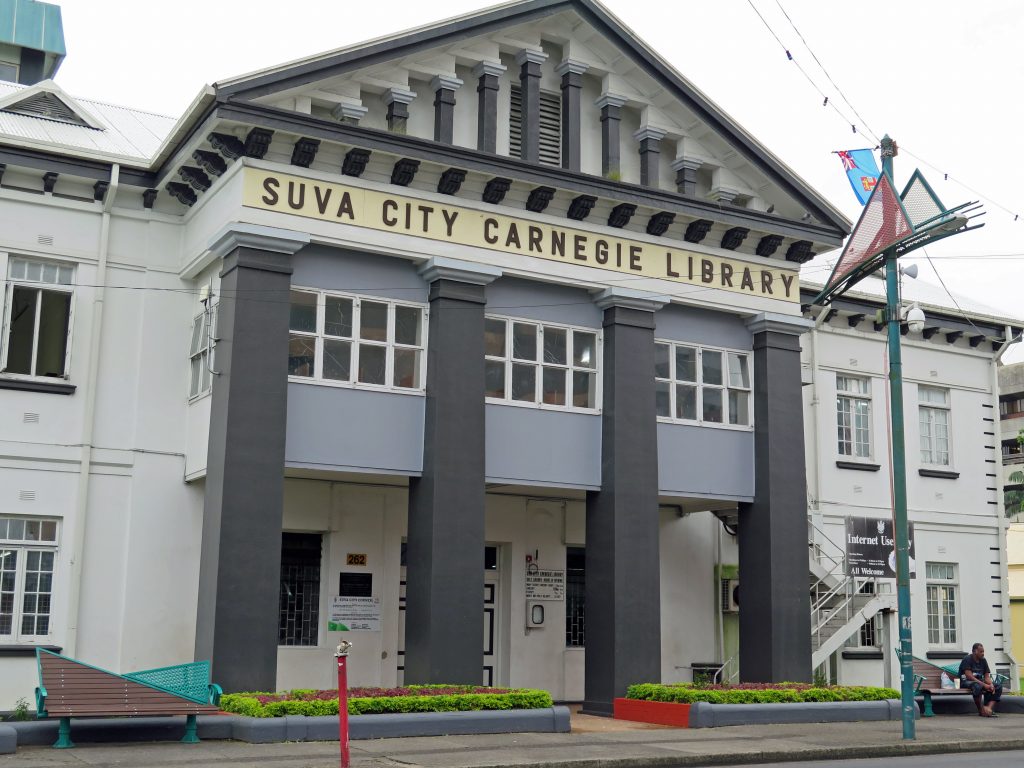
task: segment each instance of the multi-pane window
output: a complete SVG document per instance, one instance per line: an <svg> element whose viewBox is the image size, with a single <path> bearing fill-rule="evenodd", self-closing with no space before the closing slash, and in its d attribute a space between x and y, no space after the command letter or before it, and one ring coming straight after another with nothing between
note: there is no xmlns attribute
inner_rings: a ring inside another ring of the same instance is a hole
<svg viewBox="0 0 1024 768"><path fill-rule="evenodd" d="M381 299L308 290L291 290L288 376L326 383L387 388L401 390L423 390L425 381L426 309L422 306Z"/></svg>
<svg viewBox="0 0 1024 768"><path fill-rule="evenodd" d="M585 549L581 547L566 547L566 647L585 647Z"/></svg>
<svg viewBox="0 0 1024 768"><path fill-rule="evenodd" d="M751 425L751 379L749 354L666 342L656 342L655 347L656 413L659 418L707 424L725 424L744 427Z"/></svg>
<svg viewBox="0 0 1024 768"><path fill-rule="evenodd" d="M927 562L926 567L927 613L928 645L935 647L958 647L957 616L957 566L953 563Z"/></svg>
<svg viewBox="0 0 1024 768"><path fill-rule="evenodd" d="M318 642L322 538L321 534L286 533L282 533L280 597L279 604L279 645L294 646L316 646Z"/></svg>
<svg viewBox="0 0 1024 768"><path fill-rule="evenodd" d="M866 378L838 374L836 379L837 395L837 411L838 451L840 455L861 458L871 458L871 407L870 380Z"/></svg>
<svg viewBox="0 0 1024 768"><path fill-rule="evenodd" d="M51 630L53 583L57 537L57 522L53 520L13 517L0 517L0 642L48 636Z"/></svg>
<svg viewBox="0 0 1024 768"><path fill-rule="evenodd" d="M950 466L950 401L949 390L925 386L918 386L921 464Z"/></svg>
<svg viewBox="0 0 1024 768"><path fill-rule="evenodd" d="M3 373L42 377L66 378L68 369L69 338L71 325L74 269L67 265L11 257L8 270L8 284L6 294L0 369Z"/></svg>
<svg viewBox="0 0 1024 768"><path fill-rule="evenodd" d="M194 318L193 322L190 346L190 381L189 398L195 398L210 391L212 384L212 371L214 367L214 356L211 336L215 338L216 316L216 305L209 310L202 312Z"/></svg>
<svg viewBox="0 0 1024 768"><path fill-rule="evenodd" d="M486 317L485 322L485 391L489 400L573 409L598 409L598 384L600 333L594 330L537 323L506 318Z"/></svg>

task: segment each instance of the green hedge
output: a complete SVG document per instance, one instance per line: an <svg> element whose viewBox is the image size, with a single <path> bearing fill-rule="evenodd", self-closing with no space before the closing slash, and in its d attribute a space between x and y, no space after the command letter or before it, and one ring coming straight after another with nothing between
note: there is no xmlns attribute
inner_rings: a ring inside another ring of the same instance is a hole
<svg viewBox="0 0 1024 768"><path fill-rule="evenodd" d="M897 690L889 688L861 686L838 686L820 687L780 684L776 687L766 688L753 688L721 686L695 687L691 684L647 684L629 685L626 698L662 702L685 703L703 702L722 704L786 703L852 701L875 701L901 698Z"/></svg>
<svg viewBox="0 0 1024 768"><path fill-rule="evenodd" d="M547 691L528 689L518 689L500 694L468 694L409 696L383 696L368 698L353 697L348 700L349 715L396 713L548 708L554 705L550 695ZM288 700L261 703L257 696L268 694L240 693L223 695L220 700L220 706L223 711L250 717L279 717L287 715L321 716L338 714L338 699Z"/></svg>

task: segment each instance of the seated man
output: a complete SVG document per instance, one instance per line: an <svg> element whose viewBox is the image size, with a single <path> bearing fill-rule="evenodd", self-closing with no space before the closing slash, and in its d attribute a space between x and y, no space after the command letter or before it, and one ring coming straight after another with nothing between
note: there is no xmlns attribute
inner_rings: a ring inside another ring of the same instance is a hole
<svg viewBox="0 0 1024 768"><path fill-rule="evenodd" d="M959 668L961 686L970 689L980 716L987 717L995 717L995 707L1001 698L1002 690L1001 684L992 680L990 669L987 661L984 657L984 646L980 643L975 643L972 647L972 652L963 659Z"/></svg>

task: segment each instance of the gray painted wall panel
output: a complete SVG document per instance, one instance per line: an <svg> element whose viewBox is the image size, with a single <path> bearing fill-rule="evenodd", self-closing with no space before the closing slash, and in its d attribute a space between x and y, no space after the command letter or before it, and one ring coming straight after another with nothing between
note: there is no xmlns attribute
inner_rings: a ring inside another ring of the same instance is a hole
<svg viewBox="0 0 1024 768"><path fill-rule="evenodd" d="M738 315L673 305L669 305L658 311L655 315L656 328L654 337L661 339L692 342L705 345L744 350L752 350L752 335Z"/></svg>
<svg viewBox="0 0 1024 768"><path fill-rule="evenodd" d="M593 304L591 295L586 290L514 278L500 278L488 286L485 312L489 314L516 317L600 329L602 322L601 310Z"/></svg>
<svg viewBox="0 0 1024 768"><path fill-rule="evenodd" d="M601 415L585 414L489 404L486 408L486 475L488 482L540 483L560 486L599 488L601 481Z"/></svg>
<svg viewBox="0 0 1024 768"><path fill-rule="evenodd" d="M746 501L752 500L754 492L754 436L752 432L664 423L658 423L658 436L659 492L664 495L680 495L717 498L726 497Z"/></svg>
<svg viewBox="0 0 1024 768"><path fill-rule="evenodd" d="M288 383L287 437L285 459L287 466L313 466L325 469L348 468L403 474L422 472L424 411L425 398L420 396L296 383Z"/></svg>
<svg viewBox="0 0 1024 768"><path fill-rule="evenodd" d="M293 285L379 296L400 300L426 303L428 287L418 274L414 263L398 258L390 258L323 246L310 245L294 257Z"/></svg>

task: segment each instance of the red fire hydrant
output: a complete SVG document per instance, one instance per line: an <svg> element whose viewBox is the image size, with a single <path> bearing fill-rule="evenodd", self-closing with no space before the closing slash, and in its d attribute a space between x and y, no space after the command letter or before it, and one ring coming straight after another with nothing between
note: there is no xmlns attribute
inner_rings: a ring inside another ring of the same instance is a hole
<svg viewBox="0 0 1024 768"><path fill-rule="evenodd" d="M339 736L341 755L341 768L349 768L350 764L349 733L348 712L347 657L353 643L346 640L341 640L334 655L337 659L338 677L339 719Z"/></svg>

